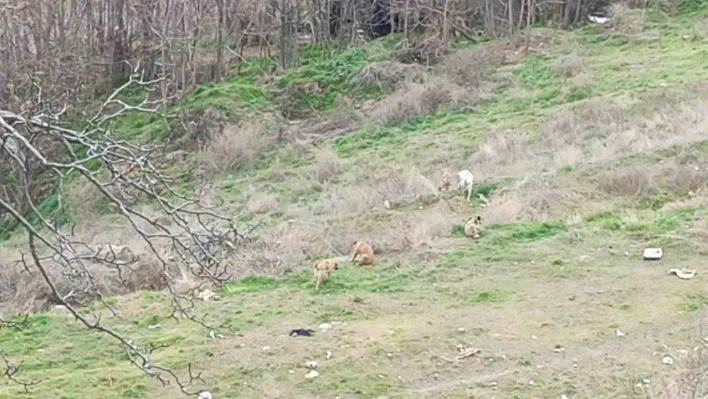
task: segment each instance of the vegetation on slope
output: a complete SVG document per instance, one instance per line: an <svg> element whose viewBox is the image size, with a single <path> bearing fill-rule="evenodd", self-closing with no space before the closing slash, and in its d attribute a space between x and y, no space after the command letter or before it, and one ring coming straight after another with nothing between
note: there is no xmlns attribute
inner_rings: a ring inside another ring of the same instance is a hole
<svg viewBox="0 0 708 399"><path fill-rule="evenodd" d="M392 59L391 42L379 42L333 55L303 50L303 68L275 77L270 61L254 61L238 77L201 88L175 106L174 111L194 115L216 109L225 122L197 141L189 157L204 178L212 180L234 216L263 222L255 241L233 257L236 266L246 277L221 288L222 302L198 304L224 339L210 338L201 327L167 318L168 300L159 293L142 293L114 299L127 318L107 321L123 333L168 347L156 353L157 360L181 370L189 363L203 372L215 397L306 397L314 395L352 397L483 397L496 394L545 397L644 397L649 395L677 397L706 363L692 321L708 301L700 271L695 280L683 281L663 275L665 267L694 268L706 251L705 184L708 147L703 136L706 120L705 11L686 11L675 20L659 12L618 9L608 26L592 25L572 32L533 29L529 54L501 40L463 46L439 65L390 85L356 85L351 82L364 65ZM60 313L35 314L25 330L2 329L0 340L9 357L26 358L22 377L43 380L31 397L168 398L175 391L152 384L122 361L123 354L75 326ZM385 210L383 199L407 200L433 193L444 168L473 170L489 203L451 194L443 201ZM315 293L309 265L314 258L345 255L351 242L359 238L373 239L382 250L373 268L342 267ZM179 132L164 130L164 120L123 120L115 129L130 138L179 140ZM90 222L98 207L81 194L70 205L86 230L112 219L108 208L99 221ZM480 213L487 225L479 241L471 241L454 233L469 216ZM342 322L312 338L286 336L290 328L311 327L324 322ZM663 246L667 259L656 265L640 261L643 247ZM474 73L474 86L454 79L471 65L490 65L490 73ZM321 376L305 381L304 361L318 358ZM456 362L457 346L482 348L480 356ZM672 369L660 363L665 352L676 359ZM208 162L219 149L228 164ZM479 55L504 54L480 64ZM11 386L5 397L23 394ZM344 134L331 134L345 124Z"/></svg>

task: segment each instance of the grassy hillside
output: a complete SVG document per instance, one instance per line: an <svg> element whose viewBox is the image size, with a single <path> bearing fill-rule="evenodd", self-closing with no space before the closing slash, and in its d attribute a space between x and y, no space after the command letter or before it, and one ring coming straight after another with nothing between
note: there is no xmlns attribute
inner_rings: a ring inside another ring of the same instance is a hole
<svg viewBox="0 0 708 399"><path fill-rule="evenodd" d="M232 259L243 278L221 288L222 301L197 304L224 338L212 338L201 326L169 318L169 301L163 293L141 292L113 299L122 316L103 321L142 342L169 345L155 353L155 360L184 373L189 365L201 372L215 398L410 398L529 397L609 398L684 397L695 376L708 370L702 328L708 296L703 258L708 250L707 194L708 126L708 15L704 7L687 7L683 1L676 19L657 11L617 9L610 23L568 31L534 28L526 54L523 41L454 42L449 56L430 68L400 64L399 38L391 37L340 53L332 49L305 49L298 69L277 76L272 60L251 60L234 79L201 87L174 107L191 129L164 129L171 121L132 118L119 121L116 130L129 138L176 143L190 150L184 166L215 185L213 196L224 198L228 212L245 224L262 222L255 239ZM11 359L24 359L22 379L43 381L28 394L10 383L0 387L0 398L175 398L179 390L149 381L127 363L123 351L58 312L33 315L24 330L0 329L0 345ZM72 216L86 237L129 245L133 238L102 203L77 184L70 193ZM373 267L356 267L345 262L316 293L309 265L320 257L344 257L355 239L371 239L381 250ZM431 201L445 168L472 170L478 182L474 199L468 203L462 193L445 193ZM462 224L479 213L486 225L478 242L461 235ZM333 327L312 337L288 337L291 328L315 328L324 321ZM643 248L660 245L666 256L660 263L641 260ZM685 281L666 274L668 268L699 269L695 279ZM305 380L307 360L318 360L320 377ZM458 361L456 356L469 347L482 352ZM17 241L11 240L2 250L9 255ZM661 362L667 354L675 360L670 367ZM402 204L386 210L384 200Z"/></svg>

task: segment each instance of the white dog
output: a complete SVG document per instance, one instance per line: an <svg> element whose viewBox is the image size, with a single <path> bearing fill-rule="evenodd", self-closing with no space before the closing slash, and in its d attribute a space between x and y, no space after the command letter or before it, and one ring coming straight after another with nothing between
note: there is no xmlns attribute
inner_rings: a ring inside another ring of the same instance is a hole
<svg viewBox="0 0 708 399"><path fill-rule="evenodd" d="M467 200L469 201L471 197L474 180L473 174L468 170L462 170L457 173L457 189L459 190L466 189L468 193Z"/></svg>

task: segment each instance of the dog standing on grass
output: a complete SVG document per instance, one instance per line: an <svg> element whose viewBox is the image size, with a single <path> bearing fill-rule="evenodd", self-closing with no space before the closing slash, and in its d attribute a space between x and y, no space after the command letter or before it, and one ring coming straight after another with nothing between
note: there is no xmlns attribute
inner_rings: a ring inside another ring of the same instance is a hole
<svg viewBox="0 0 708 399"><path fill-rule="evenodd" d="M359 264L357 265L369 265L373 264L374 260L374 254L373 249L370 245L363 241L357 241L353 244L354 246L354 252L350 260Z"/></svg>
<svg viewBox="0 0 708 399"><path fill-rule="evenodd" d="M458 172L457 175L457 190L463 190L463 189L467 191L467 201L469 201L471 197L474 183L474 176L470 171L465 169Z"/></svg>
<svg viewBox="0 0 708 399"><path fill-rule="evenodd" d="M338 265L336 261L332 259L326 259L318 261L314 265L314 273L316 290L318 290L320 285L324 281L325 273L328 278L333 270L338 270Z"/></svg>

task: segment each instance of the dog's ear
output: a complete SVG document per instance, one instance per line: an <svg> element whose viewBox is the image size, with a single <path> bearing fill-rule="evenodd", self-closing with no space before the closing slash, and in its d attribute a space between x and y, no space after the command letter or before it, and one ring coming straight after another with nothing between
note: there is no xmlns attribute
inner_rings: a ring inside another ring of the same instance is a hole
<svg viewBox="0 0 708 399"><path fill-rule="evenodd" d="M477 223L480 224L481 224L482 220L481 216L478 215L476 218Z"/></svg>

